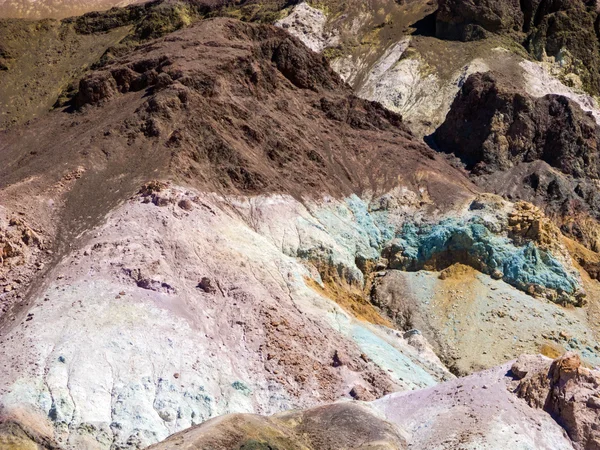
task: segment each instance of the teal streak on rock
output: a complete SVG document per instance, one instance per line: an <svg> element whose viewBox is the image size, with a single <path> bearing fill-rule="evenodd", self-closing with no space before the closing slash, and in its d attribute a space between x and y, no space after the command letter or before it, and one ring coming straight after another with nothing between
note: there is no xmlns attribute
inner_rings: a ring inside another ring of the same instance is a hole
<svg viewBox="0 0 600 450"><path fill-rule="evenodd" d="M380 227L385 224L385 218L380 217L386 215L381 212L377 214L372 214L369 210L368 205L356 195L353 195L346 199L346 203L353 215L356 223L364 235L368 238L370 247L375 248L380 248L387 239L385 235L390 233L382 233L382 229ZM386 231L385 226L381 227Z"/></svg>
<svg viewBox="0 0 600 450"><path fill-rule="evenodd" d="M503 233L505 226L500 218L486 219L476 213L461 219L453 218L443 220L437 224L417 225L411 222L402 224L385 208L372 210L369 203L353 194L341 204L336 204L332 207L318 208L312 211L320 226L326 230L346 256L344 257L333 247L312 247L300 250L298 256L310 259L321 259L351 277L353 281L360 280L360 269L364 269L363 261L378 259L382 253L389 259L390 268L411 271L422 270L434 260L442 260L449 265L457 262L469 265L484 273L492 274L496 271L502 272L504 281L521 290L527 290L532 284L569 295L576 293L581 287L576 276L549 252L538 248L533 242L517 245ZM444 269L438 264L434 264L436 269ZM344 264L348 270L343 270Z"/></svg>
<svg viewBox="0 0 600 450"><path fill-rule="evenodd" d="M392 376L403 382L411 389L423 388L437 384L436 380L427 372L417 364L394 347L384 340L380 338L361 325L355 325L352 330L352 339L358 344L359 348L375 362L378 366L391 371Z"/></svg>
<svg viewBox="0 0 600 450"><path fill-rule="evenodd" d="M495 235L478 216L465 223L452 219L445 220L436 225L419 228L411 224L405 225L399 238L394 240L392 252L401 254L403 258L396 262L397 268L405 270L420 270L429 262L437 258L444 257L449 263L458 262L470 265L481 271L488 273L498 270L502 272L504 281L520 289L525 289L532 284L572 294L579 288L578 282L551 253L540 249L531 241L523 246L517 246L507 237Z"/></svg>

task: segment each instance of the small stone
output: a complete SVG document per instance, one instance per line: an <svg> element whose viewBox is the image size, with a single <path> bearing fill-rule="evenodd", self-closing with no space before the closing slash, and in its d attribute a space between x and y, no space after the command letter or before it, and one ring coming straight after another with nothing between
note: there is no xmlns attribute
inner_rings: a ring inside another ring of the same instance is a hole
<svg viewBox="0 0 600 450"><path fill-rule="evenodd" d="M412 330L407 331L403 334L403 338L406 339L408 339L413 336L417 335L421 335L421 333L419 330L415 329L410 329Z"/></svg>
<svg viewBox="0 0 600 450"><path fill-rule="evenodd" d="M184 200L179 201L178 206L182 209L186 211L190 211L193 210L194 207L193 202L187 199L182 199Z"/></svg>
<svg viewBox="0 0 600 450"><path fill-rule="evenodd" d="M177 415L176 411L171 408L166 408L158 412L158 414L162 420L166 422L170 422L174 421L177 417Z"/></svg>
<svg viewBox="0 0 600 450"><path fill-rule="evenodd" d="M199 283L198 283L197 287L207 293L215 293L216 291L215 283L211 279L207 277L203 277Z"/></svg>
<svg viewBox="0 0 600 450"><path fill-rule="evenodd" d="M342 351L338 350L334 351L332 367L338 367L345 366L349 365L351 362L350 358Z"/></svg>
<svg viewBox="0 0 600 450"><path fill-rule="evenodd" d="M590 408L596 409L600 409L600 398L599 398L595 396L590 396L592 397L589 397L586 403L586 405Z"/></svg>
<svg viewBox="0 0 600 450"><path fill-rule="evenodd" d="M178 373L174 373L173 376L176 380L177 379L180 377L180 374Z"/></svg>
<svg viewBox="0 0 600 450"><path fill-rule="evenodd" d="M504 274L500 270L496 269L492 272L491 277L495 280L500 280L503 278Z"/></svg>
<svg viewBox="0 0 600 450"><path fill-rule="evenodd" d="M376 399L376 397L364 387L360 385L356 385L350 390L349 394L353 399L361 401L372 401Z"/></svg>

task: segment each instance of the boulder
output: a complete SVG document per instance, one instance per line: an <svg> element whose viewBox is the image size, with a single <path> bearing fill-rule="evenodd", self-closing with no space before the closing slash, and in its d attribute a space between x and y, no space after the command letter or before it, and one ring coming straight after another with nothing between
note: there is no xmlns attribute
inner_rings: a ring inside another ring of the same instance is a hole
<svg viewBox="0 0 600 450"><path fill-rule="evenodd" d="M531 357L527 357L528 363L524 363L521 358L513 365L512 372L518 376L527 371L518 385L516 392L518 396L525 399L531 406L544 409L554 417L560 425L564 427L572 441L576 449L589 450L600 448L600 432L597 427L600 422L600 397L598 389L600 382L600 372L583 367L579 355L573 352L569 352L552 362L548 361L544 363L536 360L532 371Z"/></svg>

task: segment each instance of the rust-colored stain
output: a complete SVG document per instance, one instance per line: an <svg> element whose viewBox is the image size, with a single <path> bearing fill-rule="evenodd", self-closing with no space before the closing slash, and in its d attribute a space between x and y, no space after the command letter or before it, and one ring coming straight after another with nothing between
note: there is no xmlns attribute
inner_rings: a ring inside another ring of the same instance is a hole
<svg viewBox="0 0 600 450"><path fill-rule="evenodd" d="M551 359L555 359L563 355L565 351L562 347L556 344L550 343L548 342L541 345L539 350L541 354Z"/></svg>
<svg viewBox="0 0 600 450"><path fill-rule="evenodd" d="M324 288L311 278L305 277L306 284L321 295L328 298L336 303L359 320L378 325L383 325L391 328L393 325L390 321L382 316L373 305L369 302L364 293L342 281L336 280L332 278L324 279Z"/></svg>

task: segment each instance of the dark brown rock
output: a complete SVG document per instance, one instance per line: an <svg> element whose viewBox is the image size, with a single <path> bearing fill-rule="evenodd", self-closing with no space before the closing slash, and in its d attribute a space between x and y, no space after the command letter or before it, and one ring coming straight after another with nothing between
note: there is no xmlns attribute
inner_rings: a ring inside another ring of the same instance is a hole
<svg viewBox="0 0 600 450"><path fill-rule="evenodd" d="M522 2L525 15L524 30L528 35L524 45L535 58L540 59L546 55L555 57L565 63L565 49L575 61L571 62L569 69L581 77L585 88L592 93L597 93L600 88L600 48L596 26L598 22L598 12L596 6L596 0L526 0Z"/></svg>
<svg viewBox="0 0 600 450"><path fill-rule="evenodd" d="M508 169L521 162L544 161L567 175L597 179L600 175L600 163L598 152L600 129L592 117L582 111L577 104L563 96L549 95L538 99L530 96L491 73L478 73L469 77L455 100L445 121L435 133L435 141L443 151L453 152L463 160L468 168L477 174L488 173Z"/></svg>
<svg viewBox="0 0 600 450"><path fill-rule="evenodd" d="M519 0L440 0L436 26L436 35L440 38L445 39L469 41L482 39L486 37L488 32L496 33L521 31L524 19Z"/></svg>
<svg viewBox="0 0 600 450"><path fill-rule="evenodd" d="M358 385L353 387L349 393L350 396L356 400L363 401L372 401L376 399L376 398L369 390L364 387L360 385Z"/></svg>
<svg viewBox="0 0 600 450"><path fill-rule="evenodd" d="M595 94L600 91L600 45L598 40L599 18L595 0L440 0L436 20L436 36L443 39L470 41L485 39L493 34L508 35L515 39L516 43L524 45L531 55L540 60L547 56L555 57L569 72L577 74L581 79L586 90Z"/></svg>
<svg viewBox="0 0 600 450"><path fill-rule="evenodd" d="M217 291L216 284L214 281L207 277L203 277L200 282L199 282L197 287L207 293L214 293Z"/></svg>

